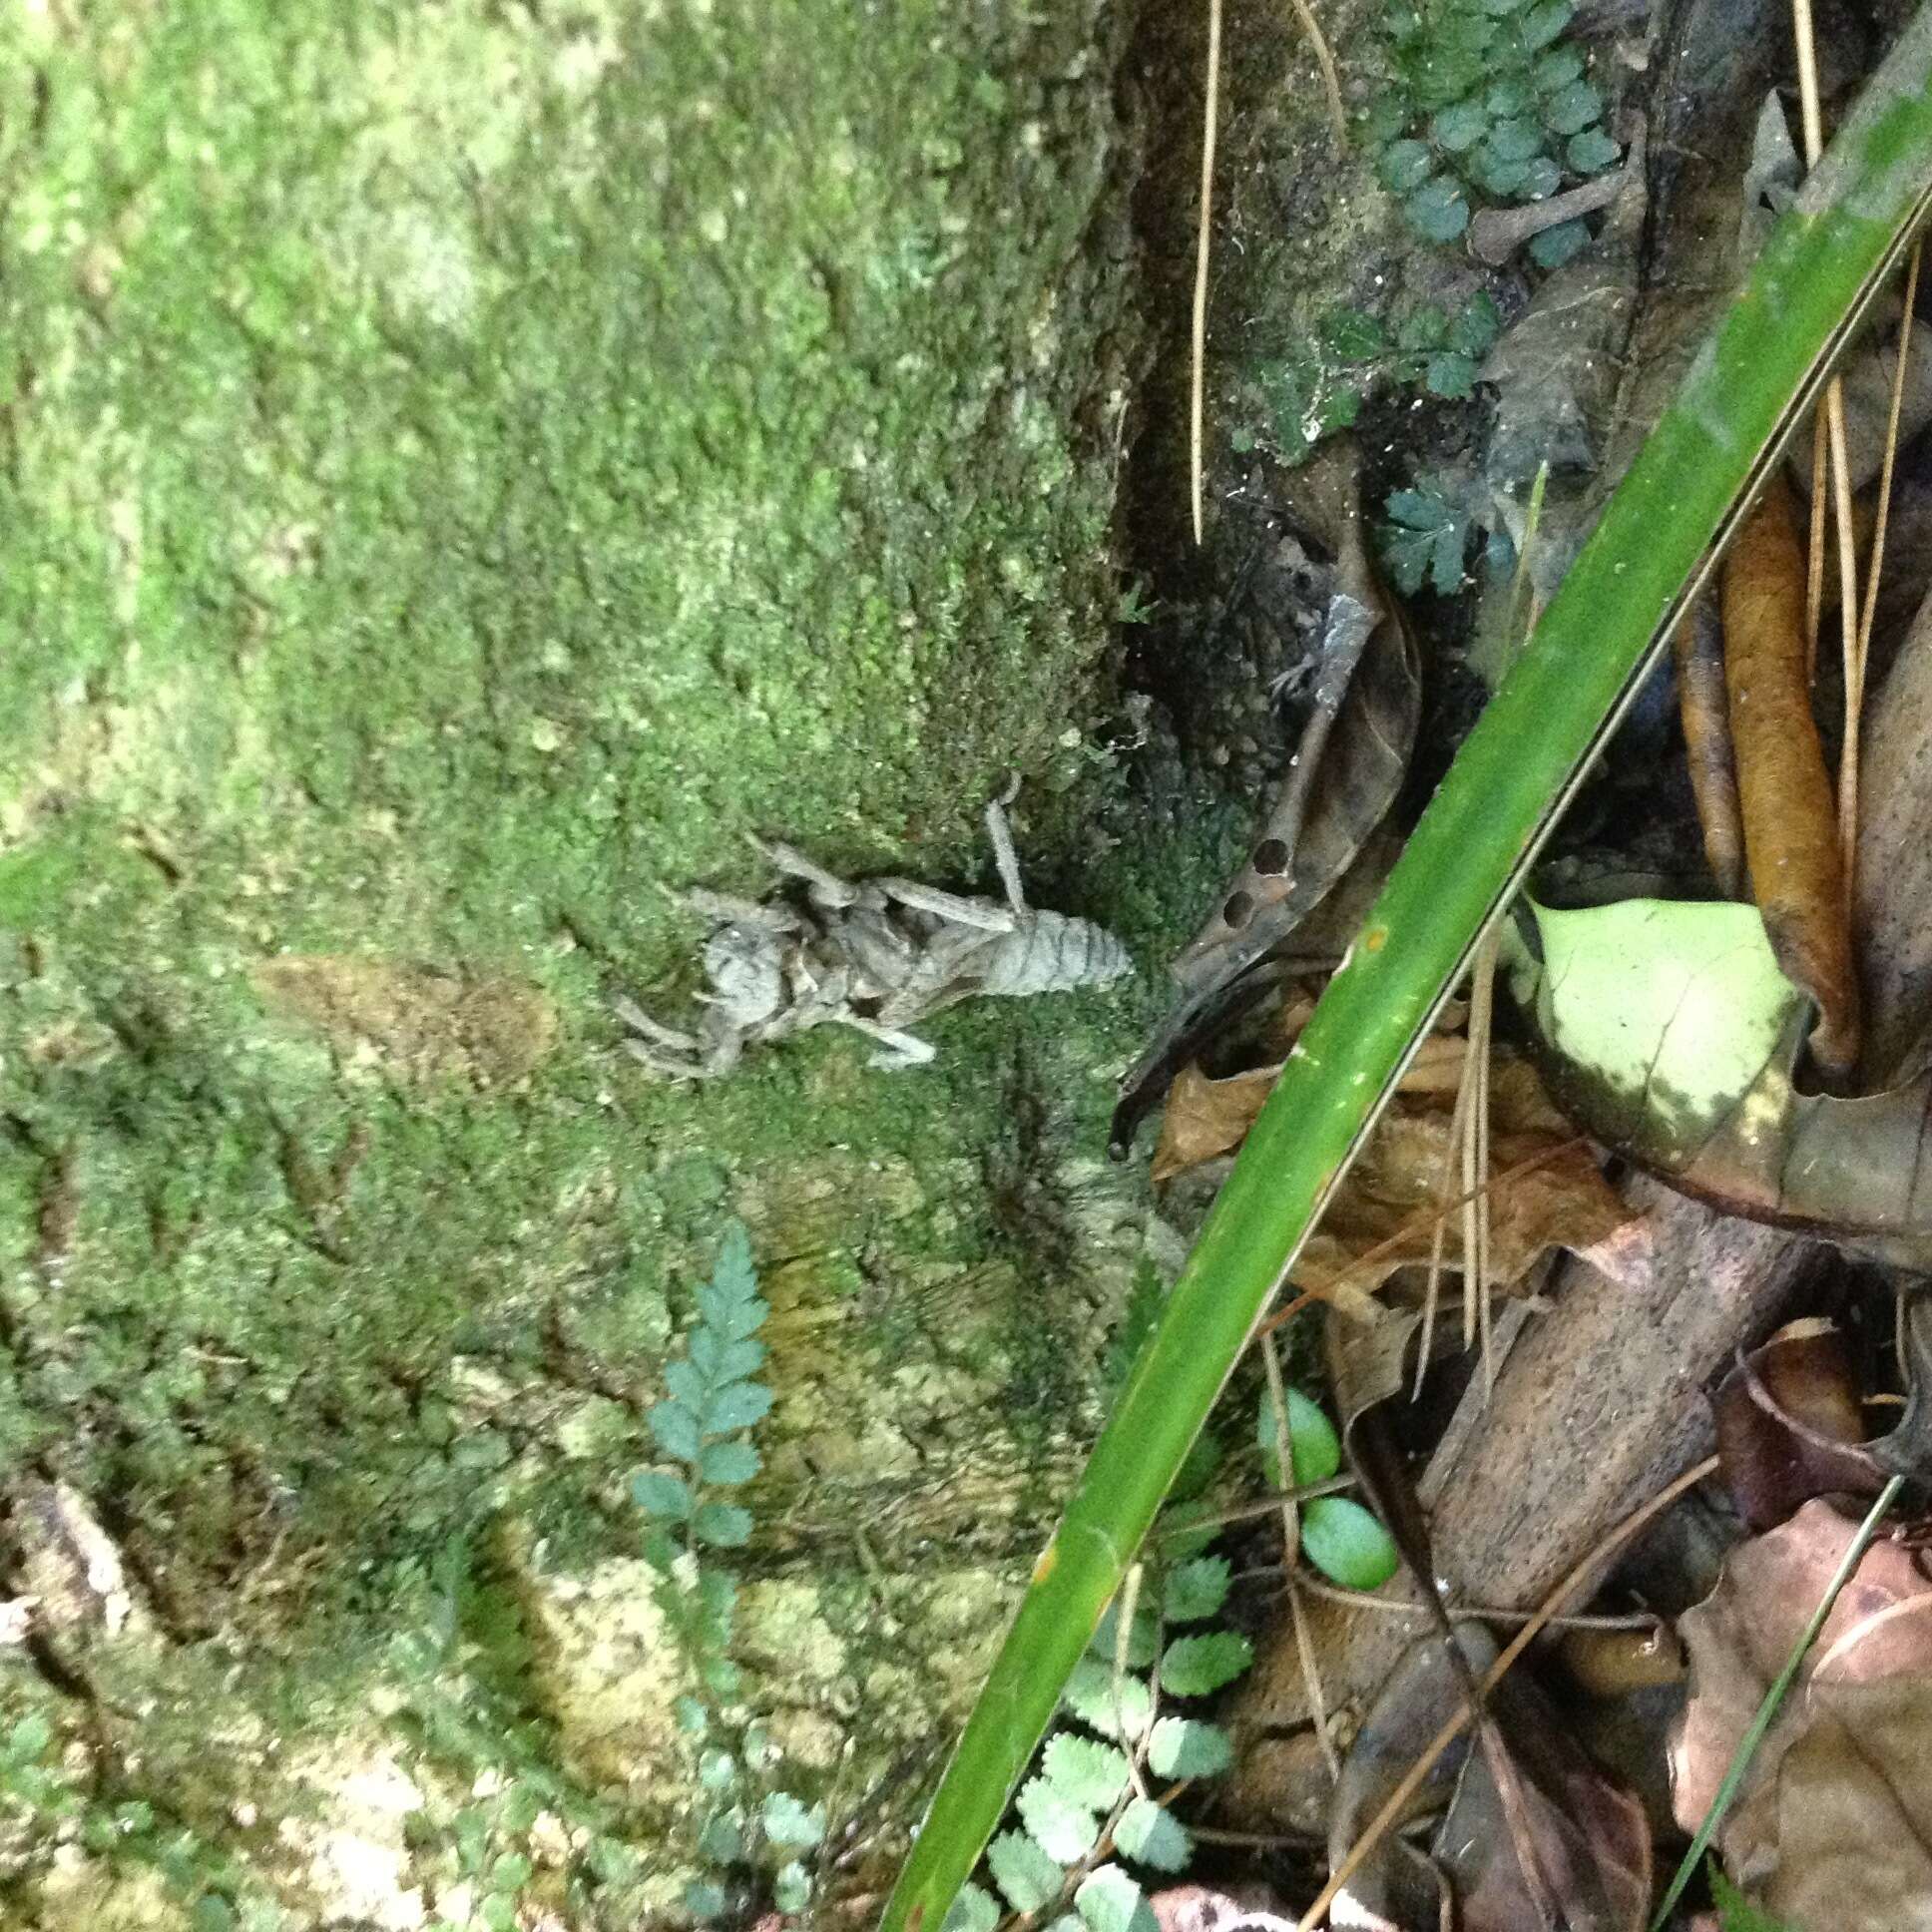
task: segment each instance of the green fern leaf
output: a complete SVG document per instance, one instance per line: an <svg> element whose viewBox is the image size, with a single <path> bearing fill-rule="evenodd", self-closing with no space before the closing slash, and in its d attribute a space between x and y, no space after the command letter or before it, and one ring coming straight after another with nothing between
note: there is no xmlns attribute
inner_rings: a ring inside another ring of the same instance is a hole
<svg viewBox="0 0 1932 1932"><path fill-rule="evenodd" d="M1215 1775L1227 1769L1232 1760L1232 1741L1219 1726L1197 1719L1167 1716L1156 1722L1149 1743L1149 1763L1159 1776L1196 1778Z"/></svg>
<svg viewBox="0 0 1932 1932"><path fill-rule="evenodd" d="M1015 1805L1030 1836L1049 1857L1063 1864L1072 1864L1091 1851L1099 1836L1099 1821L1092 1810L1068 1797L1048 1776L1038 1775L1021 1786Z"/></svg>
<svg viewBox="0 0 1932 1932"><path fill-rule="evenodd" d="M1212 1616L1221 1608L1228 1592L1231 1570L1226 1558L1205 1557L1178 1566L1168 1577L1164 1594L1163 1615L1168 1622L1181 1623L1199 1621Z"/></svg>
<svg viewBox="0 0 1932 1932"><path fill-rule="evenodd" d="M720 1548L739 1548L749 1541L754 1520L748 1511L737 1505L713 1502L699 1506L692 1518L692 1531L698 1541Z"/></svg>
<svg viewBox="0 0 1932 1932"><path fill-rule="evenodd" d="M667 1363L664 1373L666 1386L675 1400L702 1417L712 1393L711 1384L689 1358L680 1358Z"/></svg>
<svg viewBox="0 0 1932 1932"><path fill-rule="evenodd" d="M1158 1932L1158 1922L1140 1887L1121 1867L1109 1864L1097 1868L1082 1884L1075 1896L1079 1915L1089 1932Z"/></svg>
<svg viewBox="0 0 1932 1932"><path fill-rule="evenodd" d="M824 1836L825 1820L823 1806L807 1807L791 1793L780 1790L769 1793L765 1798L761 1814L765 1834L771 1843L787 1848L804 1849L818 1844Z"/></svg>
<svg viewBox="0 0 1932 1932"><path fill-rule="evenodd" d="M1097 1810L1110 1810L1126 1787L1130 1770L1126 1755L1116 1747L1062 1729L1049 1738L1043 1754L1042 1765L1045 1776L1073 1802Z"/></svg>
<svg viewBox="0 0 1932 1932"><path fill-rule="evenodd" d="M685 1908L692 1917L702 1923L713 1921L723 1916L726 1905L725 1895L722 1886L712 1880L695 1880L687 1885L684 1895Z"/></svg>
<svg viewBox="0 0 1932 1932"><path fill-rule="evenodd" d="M1121 1853L1164 1874L1174 1874L1185 1870L1193 1858L1193 1840L1174 1815L1150 1798L1138 1797L1128 1805L1116 1827L1115 1842Z"/></svg>
<svg viewBox="0 0 1932 1932"><path fill-rule="evenodd" d="M1001 1914L998 1901L980 1885L969 1883L961 1888L941 1925L941 1932L995 1932Z"/></svg>
<svg viewBox="0 0 1932 1932"><path fill-rule="evenodd" d="M697 1462L700 1454L701 1434L697 1413L683 1402L675 1399L668 1399L653 1405L646 1413L646 1423L654 1438L666 1453L685 1463Z"/></svg>
<svg viewBox="0 0 1932 1932"><path fill-rule="evenodd" d="M1159 1672L1162 1687L1177 1696L1207 1695L1239 1676L1251 1663L1251 1649L1246 1639L1233 1632L1220 1631L1175 1640L1164 1653Z"/></svg>
<svg viewBox="0 0 1932 1932"><path fill-rule="evenodd" d="M754 1447L746 1441L729 1440L706 1446L698 1458L699 1480L709 1485L733 1486L749 1482L761 1468L761 1459Z"/></svg>
<svg viewBox="0 0 1932 1932"><path fill-rule="evenodd" d="M1104 1737L1136 1739L1147 1730L1152 1715L1152 1698L1147 1683L1130 1673L1117 1677L1110 1664L1090 1656L1081 1660L1070 1675L1065 1699L1077 1717Z"/></svg>
<svg viewBox="0 0 1932 1932"><path fill-rule="evenodd" d="M704 1430L711 1435L722 1435L754 1425L767 1414L772 1404L771 1391L759 1384L739 1381L719 1389L702 1409Z"/></svg>
<svg viewBox="0 0 1932 1932"><path fill-rule="evenodd" d="M637 1505L649 1515L665 1521L683 1521L690 1517L695 1502L689 1483L682 1478L667 1472L647 1470L638 1473L632 1481L632 1496Z"/></svg>
<svg viewBox="0 0 1932 1932"><path fill-rule="evenodd" d="M1029 1912L1040 1910L1060 1894L1065 1876L1064 1870L1023 1831L1010 1830L997 1836L988 1847L988 1866L996 1885L1014 1911Z"/></svg>
<svg viewBox="0 0 1932 1932"><path fill-rule="evenodd" d="M1152 1664L1159 1650L1160 1623L1151 1606L1143 1604L1137 1606L1129 1632L1125 1660L1128 1667L1138 1669ZM1106 1609L1088 1646L1090 1654L1112 1665L1116 1660L1119 1629L1118 1601Z"/></svg>

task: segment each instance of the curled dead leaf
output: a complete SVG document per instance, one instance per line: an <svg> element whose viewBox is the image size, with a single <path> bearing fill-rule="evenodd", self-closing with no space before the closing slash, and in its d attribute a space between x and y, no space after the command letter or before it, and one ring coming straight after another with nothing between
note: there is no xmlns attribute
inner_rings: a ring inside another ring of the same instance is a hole
<svg viewBox="0 0 1932 1932"><path fill-rule="evenodd" d="M1717 1443L1726 1482L1744 1520L1756 1530L1773 1528L1811 1498L1830 1493L1872 1496L1883 1486L1883 1476L1870 1451L1862 1446L1865 1431L1842 1335L1828 1320L1812 1318L1790 1323L1734 1364L1713 1397Z"/></svg>
<svg viewBox="0 0 1932 1932"><path fill-rule="evenodd" d="M1707 861L1723 898L1740 897L1744 880L1743 836L1724 680L1721 622L1715 598L1707 592L1695 599L1674 635L1681 715L1694 799Z"/></svg>
<svg viewBox="0 0 1932 1932"><path fill-rule="evenodd" d="M1652 1848L1649 1822L1640 1800L1590 1762L1551 1703L1526 1677L1510 1677L1492 1691L1491 1706L1510 1741L1512 1765L1521 1796L1518 1818L1540 1872L1533 1879L1524 1875L1490 1753L1471 1752L1451 1807L1437 1832L1436 1853L1457 1895L1464 1932L1541 1932L1550 1922L1539 1894L1547 1891L1559 1908L1558 1922L1577 1932L1642 1932L1651 1904Z"/></svg>
<svg viewBox="0 0 1932 1932"><path fill-rule="evenodd" d="M1688 1831L1701 1821L1767 1687L1783 1666L1850 1546L1856 1527L1823 1501L1812 1501L1778 1529L1744 1543L1730 1555L1716 1590L1679 1620L1690 1660L1690 1691L1683 1726L1671 1749L1675 1814ZM1794 1686L1756 1750L1718 1840L1725 1863L1739 1883L1756 1884L1783 1862L1781 1786L1787 1755L1817 1722L1821 1696L1890 1681L1932 1688L1932 1586L1911 1554L1898 1544L1880 1541L1867 1550L1833 1607ZM1902 1789L1914 1792L1922 1814L1932 1816L1932 1763L1920 1732L1910 1756L1889 1766ZM1920 1917L1856 1921L1862 1925L1908 1926L1932 1916L1932 1892L1921 1895ZM1838 1918L1808 1923L1842 1925L1852 1922Z"/></svg>
<svg viewBox="0 0 1932 1932"><path fill-rule="evenodd" d="M1834 1084L1848 1079L1858 1062L1860 995L1851 953L1833 795L1812 711L1804 634L1806 569L1790 489L1776 471L1733 541L1722 575L1725 680L1750 886L1779 966L1819 1007L1810 1047L1822 1074Z"/></svg>

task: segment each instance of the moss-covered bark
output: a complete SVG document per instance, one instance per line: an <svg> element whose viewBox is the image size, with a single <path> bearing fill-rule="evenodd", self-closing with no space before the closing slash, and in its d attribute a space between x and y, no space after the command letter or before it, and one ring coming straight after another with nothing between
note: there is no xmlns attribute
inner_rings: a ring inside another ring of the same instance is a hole
<svg viewBox="0 0 1932 1932"><path fill-rule="evenodd" d="M1146 943L1188 897L1171 854L1103 853L1081 828L1113 798L1099 668L1118 591L1108 543L1132 331L1114 11L594 0L579 6L197 0L186 6L16 9L0 34L0 1430L21 1588L21 1527L63 1483L118 1548L140 1617L114 1635L80 1612L51 1642L80 1781L156 1803L259 1866L305 1924L330 1907L399 1925L454 1871L446 1847L403 1844L403 1811L482 1772L396 1690L390 1644L436 1616L436 1564L466 1538L477 1668L669 1887L683 1790L651 1756L674 1686L641 1581L625 1484L687 1285L731 1211L749 1218L772 1298L774 1414L742 1631L759 1695L816 1787L875 1773L963 1692L1004 1598L978 1567L1036 1542L1106 1321L1143 1245L1139 1209L1089 1149L1135 1022L1133 994L948 1017L936 1070L879 1076L858 1041L817 1035L697 1093L656 1086L619 1053L604 1002L620 986L675 995L694 929L661 887L759 884L743 832L780 832L834 864L974 882L980 805L1012 766L1032 776L1040 886ZM22 1834L5 1847L19 1910L105 1925L109 1865ZM45 1679L22 1666L0 1697L33 1703Z"/></svg>

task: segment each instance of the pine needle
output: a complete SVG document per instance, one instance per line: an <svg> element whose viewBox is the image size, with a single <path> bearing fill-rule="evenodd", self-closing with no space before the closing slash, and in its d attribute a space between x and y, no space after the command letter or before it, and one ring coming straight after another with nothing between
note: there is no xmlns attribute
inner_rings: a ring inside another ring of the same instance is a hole
<svg viewBox="0 0 1932 1932"><path fill-rule="evenodd" d="M1839 778L1838 815L1845 900L1848 912L1855 900L1861 719L1868 657L1883 564L1908 358L1912 336L1922 244L1915 242L1909 260L1885 445L1882 460L1871 556L1855 644L1846 661L1844 738Z"/></svg>
<svg viewBox="0 0 1932 1932"><path fill-rule="evenodd" d="M1851 709L1858 626L1856 552L1842 383L1835 373L1828 381L1823 398L1822 422L1830 460L1832 502L1837 536L1842 645L1845 667L1847 727L1845 755L1855 788L1855 725ZM1807 170L1815 169L1824 149L1811 0L1791 0L1798 69L1804 157ZM1820 467L1814 442L1811 568L1816 581L1819 577L1822 554L1822 514L1816 489ZM1822 585L1807 606L1808 636L1815 640Z"/></svg>
<svg viewBox="0 0 1932 1932"><path fill-rule="evenodd" d="M1213 172L1217 131L1221 32L1221 0L1208 0L1208 43L1195 282L1192 321L1191 425L1191 491L1194 538L1198 547L1204 540L1204 446L1206 342Z"/></svg>
<svg viewBox="0 0 1932 1932"><path fill-rule="evenodd" d="M1330 119L1339 153L1347 153L1347 127L1336 65L1325 37L1308 0L1290 0L1290 5L1310 43L1321 75Z"/></svg>

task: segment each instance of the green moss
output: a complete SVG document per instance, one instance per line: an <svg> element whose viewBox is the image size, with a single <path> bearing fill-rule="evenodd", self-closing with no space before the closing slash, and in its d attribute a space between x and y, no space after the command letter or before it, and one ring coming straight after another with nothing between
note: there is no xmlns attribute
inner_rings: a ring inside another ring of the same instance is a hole
<svg viewBox="0 0 1932 1932"><path fill-rule="evenodd" d="M742 834L779 832L841 866L983 882L980 806L1013 766L1038 779L1027 854L1043 901L1109 913L1153 954L1194 911L1175 862L1192 829L1093 866L1093 821L1120 806L1118 768L1094 751L1117 592L1109 540L1125 370L1136 340L1121 242L1132 170L1115 121L1113 23L1083 8L1020 19L932 4L790 16L605 0L567 10L216 0L195 7L15 15L0 43L0 687L1 1451L113 1502L113 1527L182 1660L219 1653L257 1709L360 1701L449 1535L510 1511L556 1567L633 1547L620 1497L684 1282L734 1205L818 1297L778 1439L823 1427L811 1375L864 1391L896 1372L1078 1409L1085 1390L1019 1338L1077 1332L1065 1257L982 1198L1017 1096L1047 1096L1039 1157L1098 1131L1153 990L943 1017L936 1070L886 1080L856 1038L813 1037L699 1092L656 1087L620 1053L604 1002L620 986L676 999L695 930L660 887L762 884ZM1001 1280L985 1306L903 1286Z"/></svg>

